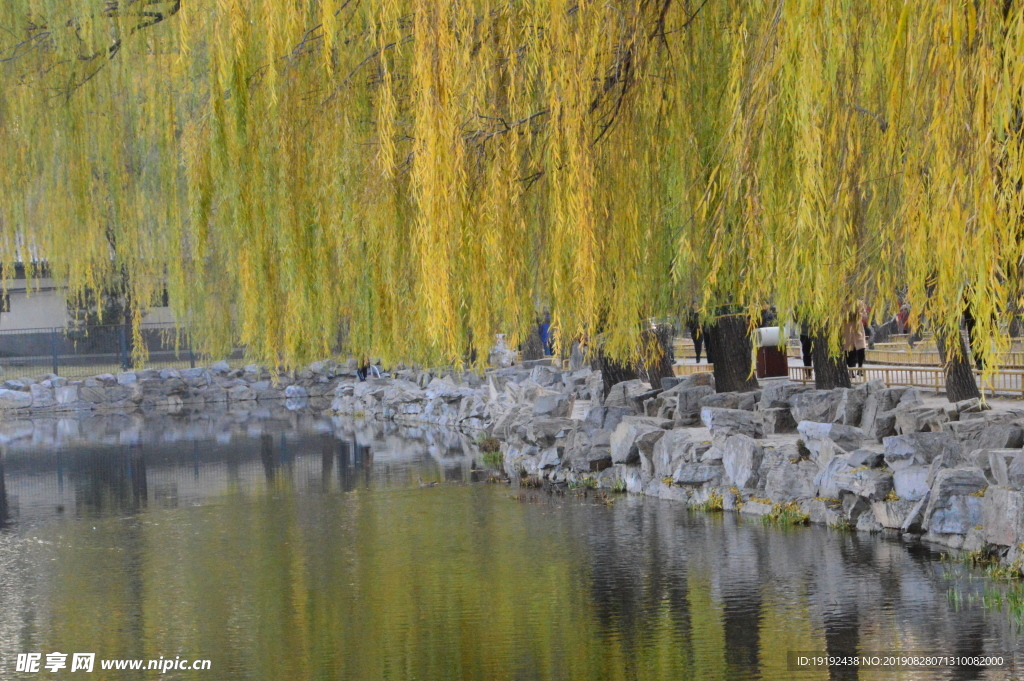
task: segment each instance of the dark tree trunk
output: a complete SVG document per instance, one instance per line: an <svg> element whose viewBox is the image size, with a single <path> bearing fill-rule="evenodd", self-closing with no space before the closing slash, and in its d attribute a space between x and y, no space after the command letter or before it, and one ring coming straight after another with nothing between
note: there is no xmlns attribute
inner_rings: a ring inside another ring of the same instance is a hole
<svg viewBox="0 0 1024 681"><path fill-rule="evenodd" d="M946 387L946 394L949 401L953 403L968 399L981 397L969 360L967 348L961 333L957 332L951 337L937 331L935 337L938 350L945 369ZM951 352L951 343L958 343L960 352Z"/></svg>
<svg viewBox="0 0 1024 681"><path fill-rule="evenodd" d="M751 364L752 343L748 332L749 328L747 317L742 315L726 314L719 317L715 323L706 328L709 351L713 348L715 386L717 392L747 392L756 390L759 386L753 374Z"/></svg>
<svg viewBox="0 0 1024 681"><path fill-rule="evenodd" d="M845 356L833 357L829 356L827 336L824 332L814 336L812 340L812 357L815 379L815 388L821 390L830 390L836 388L852 388L850 373L846 365Z"/></svg>
<svg viewBox="0 0 1024 681"><path fill-rule="evenodd" d="M530 334L521 346L521 360L538 360L544 358L544 348L537 325L534 326Z"/></svg>
<svg viewBox="0 0 1024 681"><path fill-rule="evenodd" d="M629 364L623 364L606 357L602 349L597 352L593 362L592 368L601 372L603 384L603 397L607 397L614 385L621 382L640 378L638 369L635 365Z"/></svg>
<svg viewBox="0 0 1024 681"><path fill-rule="evenodd" d="M657 363L649 367L642 367L639 373L641 378L651 384L652 388L661 388L661 378L673 377L674 353L673 348L674 330L670 324L658 325L654 331L647 330L643 332L645 341L655 340L661 353Z"/></svg>

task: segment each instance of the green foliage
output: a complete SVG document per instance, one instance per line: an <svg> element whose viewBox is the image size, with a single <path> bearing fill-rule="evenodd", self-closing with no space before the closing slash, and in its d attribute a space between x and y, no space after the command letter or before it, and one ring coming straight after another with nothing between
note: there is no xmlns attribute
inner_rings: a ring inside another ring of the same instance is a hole
<svg viewBox="0 0 1024 681"><path fill-rule="evenodd" d="M495 451L482 451L481 456L481 463L488 468L497 469L499 470L503 468L504 460L500 451Z"/></svg>

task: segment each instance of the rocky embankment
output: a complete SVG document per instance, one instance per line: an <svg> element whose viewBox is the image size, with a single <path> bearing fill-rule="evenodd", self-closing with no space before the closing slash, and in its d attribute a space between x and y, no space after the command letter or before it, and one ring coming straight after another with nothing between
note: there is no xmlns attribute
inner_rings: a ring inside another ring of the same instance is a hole
<svg viewBox="0 0 1024 681"><path fill-rule="evenodd" d="M849 389L820 391L782 379L765 381L758 392L717 394L711 373L663 380L656 388L640 381L620 382L604 397L600 376L587 369L571 372L530 364L488 372L478 387L399 372L394 379L339 385L332 408L337 413L359 413L400 421L426 421L486 432L499 440L506 473L540 477L551 482L612 488L674 500L705 509L719 508L753 516L786 516L858 531L917 536L953 548L986 552L1019 568L1024 554L1024 410L992 411L976 400L929 407L915 388L887 388L880 380Z"/></svg>
<svg viewBox="0 0 1024 681"><path fill-rule="evenodd" d="M222 363L203 369L132 372L73 381L53 376L4 382L0 394L4 420L70 412L165 412L214 405L238 406L283 400L289 409L312 407L332 399L328 412L413 424L433 424L496 437L507 474L536 476L555 484L588 485L676 500L700 508L734 511L744 515L796 518L859 531L915 536L953 548L986 552L1020 569L1024 554L1024 410L990 410L976 400L939 406L927 406L918 391L873 382L850 389L819 391L781 379L765 381L756 393L716 393L711 373L666 379L657 388L637 380L619 383L605 397L600 375L587 369L566 372L539 361L485 373L437 376L418 370L397 370L393 376L358 381L353 366L324 361L276 378L256 365L234 370Z"/></svg>

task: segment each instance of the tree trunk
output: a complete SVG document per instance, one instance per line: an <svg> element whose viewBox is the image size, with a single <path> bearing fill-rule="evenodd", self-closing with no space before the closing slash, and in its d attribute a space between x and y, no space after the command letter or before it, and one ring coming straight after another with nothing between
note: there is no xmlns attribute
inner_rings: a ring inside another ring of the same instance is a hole
<svg viewBox="0 0 1024 681"><path fill-rule="evenodd" d="M748 330L749 326L747 317L742 315L726 314L719 317L715 323L706 328L709 351L709 357L713 357L716 392L747 392L756 390L759 386L752 372L751 361L752 344Z"/></svg>
<svg viewBox="0 0 1024 681"><path fill-rule="evenodd" d="M937 330L935 336L937 347L945 369L946 387L946 394L949 401L953 403L968 399L981 397L969 360L967 347L959 330L951 339ZM960 352L949 352L951 343L958 343Z"/></svg>
<svg viewBox="0 0 1024 681"><path fill-rule="evenodd" d="M606 398L610 392L612 387L618 383L639 378L639 373L636 366L623 364L606 357L602 349L597 352L593 362L592 368L601 372L603 384L603 396Z"/></svg>
<svg viewBox="0 0 1024 681"><path fill-rule="evenodd" d="M658 325L654 331L644 330L645 340L656 340L662 354L656 364L649 367L644 367L640 369L641 378L651 384L652 388L661 388L661 378L673 377L674 354L673 347L674 331L671 325L664 324Z"/></svg>
<svg viewBox="0 0 1024 681"><path fill-rule="evenodd" d="M530 334L521 346L521 361L544 359L544 349L537 325L535 324Z"/></svg>
<svg viewBox="0 0 1024 681"><path fill-rule="evenodd" d="M850 373L846 365L845 356L833 357L829 356L827 337L827 333L820 333L812 337L812 360L815 378L815 388L821 390L830 390L836 388L852 388Z"/></svg>

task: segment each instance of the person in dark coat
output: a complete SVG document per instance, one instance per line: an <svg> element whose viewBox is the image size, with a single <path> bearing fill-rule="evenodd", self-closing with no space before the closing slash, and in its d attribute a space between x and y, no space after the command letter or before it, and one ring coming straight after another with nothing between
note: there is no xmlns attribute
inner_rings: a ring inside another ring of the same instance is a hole
<svg viewBox="0 0 1024 681"><path fill-rule="evenodd" d="M694 345L696 358L695 363L699 364L701 360L702 347L704 342L704 335L699 320L699 316L695 311L691 311L687 317L686 326ZM710 364L710 356L708 356L708 361Z"/></svg>

